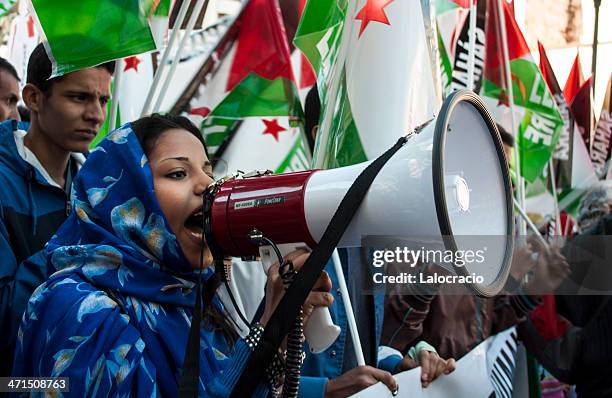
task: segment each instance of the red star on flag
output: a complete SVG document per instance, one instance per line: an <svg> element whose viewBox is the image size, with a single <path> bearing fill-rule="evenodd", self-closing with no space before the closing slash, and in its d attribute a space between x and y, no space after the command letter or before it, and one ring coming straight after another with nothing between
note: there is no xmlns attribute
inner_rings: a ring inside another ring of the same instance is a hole
<svg viewBox="0 0 612 398"><path fill-rule="evenodd" d="M124 58L125 64L124 72L128 71L130 69L134 69L137 73L138 71L138 66L142 61L137 57L135 56Z"/></svg>
<svg viewBox="0 0 612 398"><path fill-rule="evenodd" d="M509 107L509 98L507 94L506 90L502 90L500 93L498 100L497 106L503 105L507 107Z"/></svg>
<svg viewBox="0 0 612 398"><path fill-rule="evenodd" d="M277 119L268 120L264 119L262 119L262 120L266 127L262 134L264 135L266 134L270 134L274 137L277 142L279 141L278 137L280 132L282 131L286 131L286 129L278 124L278 123Z"/></svg>
<svg viewBox="0 0 612 398"><path fill-rule="evenodd" d="M198 115L203 117L207 117L211 110L207 107L200 107L198 108L193 108L189 113L193 115Z"/></svg>
<svg viewBox="0 0 612 398"><path fill-rule="evenodd" d="M355 18L357 20L361 20L361 24L359 33L357 37L360 37L367 26L370 22L374 21L390 25L390 23L383 9L386 6L394 0L366 0L366 3L361 10L360 10Z"/></svg>

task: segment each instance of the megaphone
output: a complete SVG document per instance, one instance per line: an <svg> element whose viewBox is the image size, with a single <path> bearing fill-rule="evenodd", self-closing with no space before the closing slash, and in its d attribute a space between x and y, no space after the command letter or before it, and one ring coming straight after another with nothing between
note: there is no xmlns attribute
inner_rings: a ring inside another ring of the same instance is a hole
<svg viewBox="0 0 612 398"><path fill-rule="evenodd" d="M483 102L476 94L466 90L453 92L444 102L438 116L413 134L408 141L385 165L377 176L337 247L360 247L362 236L442 236L445 248L452 251L463 250L475 236L498 236L502 242L487 252L486 263L466 264L453 270L458 274L470 275L476 273L483 277L468 286L477 294L489 297L498 293L504 286L509 270L513 248L513 216L510 178L501 140L494 121ZM217 189L210 212L210 226L215 243L227 255L239 257L258 255L258 248L251 243L250 235L255 228L276 244L316 246L344 196L354 181L370 162L328 170L314 170L277 175L249 176L225 180ZM327 341L315 345L325 350ZM310 321L306 326L306 333L312 326Z"/></svg>

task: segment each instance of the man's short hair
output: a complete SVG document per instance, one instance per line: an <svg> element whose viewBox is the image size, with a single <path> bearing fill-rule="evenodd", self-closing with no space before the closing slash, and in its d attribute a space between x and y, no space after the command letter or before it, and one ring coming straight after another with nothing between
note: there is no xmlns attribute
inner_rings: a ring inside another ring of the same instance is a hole
<svg viewBox="0 0 612 398"><path fill-rule="evenodd" d="M0 57L0 70L6 71L8 73L14 77L19 83L20 79L16 70L12 64L7 60L4 58Z"/></svg>
<svg viewBox="0 0 612 398"><path fill-rule="evenodd" d="M511 134L503 127L500 124L496 123L496 126L498 130L503 144L508 146L513 148L515 144L515 140L512 134Z"/></svg>
<svg viewBox="0 0 612 398"><path fill-rule="evenodd" d="M26 83L35 85L37 87L45 94L49 92L53 84L62 80L64 76L55 77L50 79L52 71L52 64L45 50L43 43L39 43L35 48L29 58L27 70L27 78ZM111 75L114 73L115 65L115 60L95 66L97 68L102 68L108 71Z"/></svg>
<svg viewBox="0 0 612 398"><path fill-rule="evenodd" d="M577 218L577 224L581 231L586 230L596 224L599 219L609 213L612 208L612 181L606 180L595 183L584 196L581 200L578 211Z"/></svg>

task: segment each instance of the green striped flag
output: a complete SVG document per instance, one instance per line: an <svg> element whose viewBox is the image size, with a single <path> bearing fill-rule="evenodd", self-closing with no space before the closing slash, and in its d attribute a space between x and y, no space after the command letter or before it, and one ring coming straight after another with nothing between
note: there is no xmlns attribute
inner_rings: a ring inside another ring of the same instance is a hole
<svg viewBox="0 0 612 398"><path fill-rule="evenodd" d="M46 49L52 61L52 77L59 76L77 70L97 65L112 60L154 50L156 47L143 0L32 0L41 35L46 43Z"/></svg>
<svg viewBox="0 0 612 398"><path fill-rule="evenodd" d="M526 42L506 2L502 1L510 63L510 70L514 100L513 108L517 131L512 131L510 107L505 76L505 66L502 49L502 34L498 16L498 0L488 0L486 30L486 49L484 79L481 94L486 100L496 120L516 137L521 161L520 168L522 176L530 183L541 176L555 148L563 125L563 121L553 97L542 75L532 57Z"/></svg>
<svg viewBox="0 0 612 398"><path fill-rule="evenodd" d="M423 17L420 2L401 0L310 0L306 5L294 42L309 59L316 73L322 106L320 127L315 146L314 167L331 168L358 163L378 156L392 145L399 137L407 134L417 126L431 118L436 110L436 97Z"/></svg>
<svg viewBox="0 0 612 398"><path fill-rule="evenodd" d="M227 45L228 49L217 53L222 58L214 68L213 73L205 78L197 93L189 101L189 117L200 126L211 154L223 160L229 170L270 169L276 172L303 170L309 167L310 157L307 151L302 131L298 121L303 116L295 81L288 44L277 0L251 0L231 29L239 28L235 41Z"/></svg>

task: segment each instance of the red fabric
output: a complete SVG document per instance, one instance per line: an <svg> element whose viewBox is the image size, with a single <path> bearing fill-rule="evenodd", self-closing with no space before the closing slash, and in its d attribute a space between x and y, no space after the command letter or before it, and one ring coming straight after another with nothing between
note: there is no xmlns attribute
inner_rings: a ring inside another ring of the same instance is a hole
<svg viewBox="0 0 612 398"><path fill-rule="evenodd" d="M290 58L290 52L286 37L285 30L280 9L277 0L251 0L240 20L240 30L236 52L230 72L227 85L227 91L230 91L250 73L253 72L266 79L271 80L281 77L294 81Z"/></svg>
<svg viewBox="0 0 612 398"><path fill-rule="evenodd" d="M547 340L552 340L562 336L570 325L571 323L557 314L555 296L553 295L544 295L542 304L530 313L530 318L541 335ZM567 212L563 211L560 215L560 227L561 235L569 239L573 234L573 227L576 223L573 219ZM540 50L542 55L543 46Z"/></svg>
<svg viewBox="0 0 612 398"><path fill-rule="evenodd" d="M299 72L300 76L299 83L300 81L300 89L301 89L313 86L316 82L316 77L313 69L309 61L304 54L300 54L301 62L300 61L301 68ZM306 2L306 0L300 0L299 7L299 17L301 18Z"/></svg>
<svg viewBox="0 0 612 398"><path fill-rule="evenodd" d="M300 89L309 87L313 86L316 82L316 77L314 73L313 69L308 60L302 53L301 57L300 84Z"/></svg>
<svg viewBox="0 0 612 398"><path fill-rule="evenodd" d="M514 1L512 0L506 0L507 3L510 11L513 17L515 16L515 12Z"/></svg>
<svg viewBox="0 0 612 398"><path fill-rule="evenodd" d="M502 42L502 34L499 19L498 4L497 0L488 0L487 7L486 26L485 28L486 34L485 74L485 78L500 87L505 88L504 60ZM506 1L502 1L508 47L509 61L522 57L530 53L529 48L519 27L511 12L510 7Z"/></svg>
<svg viewBox="0 0 612 398"><path fill-rule="evenodd" d="M549 89L552 93L556 93L559 86L558 82L555 76L548 58L544 47L541 42L538 41L538 46L540 57L539 67L543 77L546 82Z"/></svg>
<svg viewBox="0 0 612 398"><path fill-rule="evenodd" d="M577 54L565 85L563 92L567 103L570 104L575 96L578 92L580 88L584 83L584 78L582 74L580 65L579 54Z"/></svg>
<svg viewBox="0 0 612 398"><path fill-rule="evenodd" d="M462 8L470 8L470 6L471 0L450 0L458 6Z"/></svg>
<svg viewBox="0 0 612 398"><path fill-rule="evenodd" d="M569 104L570 109L575 118L579 130L587 148L590 148L592 128L590 127L594 125L594 117L592 108L591 97L592 77L586 80L575 94Z"/></svg>
<svg viewBox="0 0 612 398"><path fill-rule="evenodd" d="M366 0L366 2L356 15L355 19L361 21L360 29L358 35L360 37L370 22L377 22L385 24L390 25L388 18L384 10L385 7L390 4L394 0Z"/></svg>
<svg viewBox="0 0 612 398"><path fill-rule="evenodd" d="M567 320L562 318L557 315L555 300L555 295L546 295L542 297L544 302L530 313L530 318L541 335L547 340L552 340L561 337L566 331L570 324Z"/></svg>

